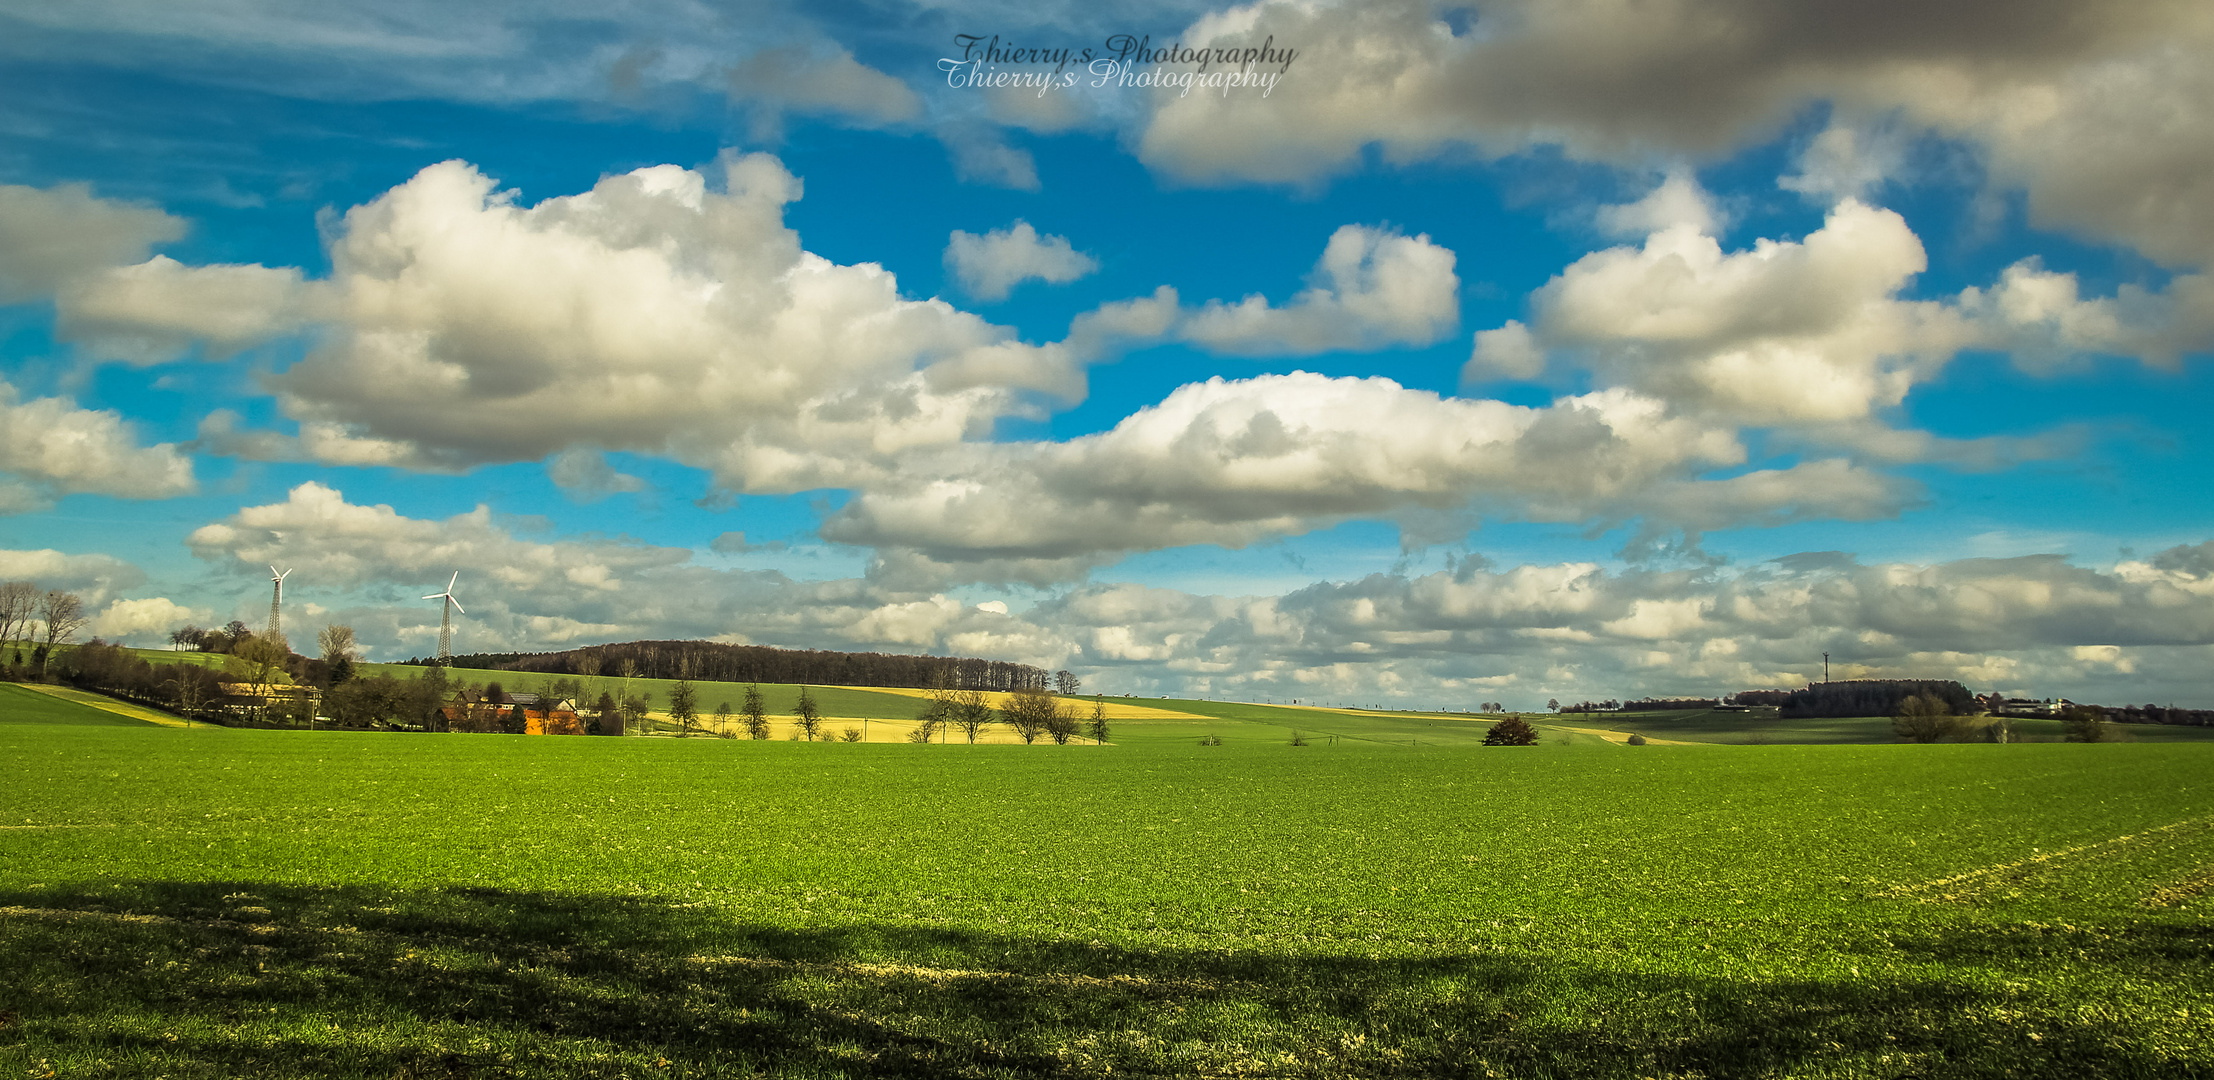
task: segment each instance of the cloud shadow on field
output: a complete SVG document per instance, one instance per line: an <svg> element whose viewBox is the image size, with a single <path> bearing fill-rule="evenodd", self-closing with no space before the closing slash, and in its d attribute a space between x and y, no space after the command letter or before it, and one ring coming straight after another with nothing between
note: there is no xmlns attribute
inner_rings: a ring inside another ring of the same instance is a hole
<svg viewBox="0 0 2214 1080"><path fill-rule="evenodd" d="M2209 1073L2205 1038L2162 1044L2153 1031L2085 1023L2061 994L1997 999L1959 983L1872 977L1843 983L1635 974L1513 950L1397 958L1135 948L905 925L792 928L742 922L713 907L664 900L479 889L412 890L140 881L0 891L0 1061L72 1075L460 1077L505 1075L648 1076L1536 1075L1566 1078L1671 1075L2183 1076ZM2147 957L2206 966L2214 947L2205 933L2137 943L2121 932L2066 943L2124 968ZM2003 964L2038 958L1978 939L1957 950Z"/></svg>

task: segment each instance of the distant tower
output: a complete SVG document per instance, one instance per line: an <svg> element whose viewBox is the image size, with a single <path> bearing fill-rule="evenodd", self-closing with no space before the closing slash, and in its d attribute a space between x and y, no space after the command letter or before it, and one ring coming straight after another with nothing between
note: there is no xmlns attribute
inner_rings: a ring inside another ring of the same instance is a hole
<svg viewBox="0 0 2214 1080"><path fill-rule="evenodd" d="M1829 674L1829 653L1823 652L1824 676L1823 681L1826 685L1830 681Z"/></svg>
<svg viewBox="0 0 2214 1080"><path fill-rule="evenodd" d="M278 638L281 632L281 605L283 580L293 571L289 568L280 574L272 564L273 596L266 631L266 637L271 640Z"/></svg>
<svg viewBox="0 0 2214 1080"><path fill-rule="evenodd" d="M448 589L439 594L429 594L423 599L442 598L444 602L437 657L437 662L442 666L450 664L451 655L450 650L452 631L451 614L458 609L465 613L453 596L453 586L458 580L458 570L450 580Z"/></svg>

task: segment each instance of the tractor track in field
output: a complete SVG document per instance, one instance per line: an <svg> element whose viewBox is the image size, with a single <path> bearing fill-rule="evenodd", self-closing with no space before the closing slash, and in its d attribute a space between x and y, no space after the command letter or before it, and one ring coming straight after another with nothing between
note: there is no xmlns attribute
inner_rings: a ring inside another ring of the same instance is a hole
<svg viewBox="0 0 2214 1080"><path fill-rule="evenodd" d="M1875 899L1904 899L1924 903L1971 903L2001 886L2021 883L2038 876L2085 862L2125 857L2161 845L2183 840L2214 828L2214 817L2183 820L2107 839L2034 854L2029 857L1981 867L1943 877L1905 883L1871 894ZM2197 886L2176 894L2173 904L2214 886L2214 870L2207 870L2188 880L2158 891L2154 895ZM2166 906L2147 897L2146 906Z"/></svg>

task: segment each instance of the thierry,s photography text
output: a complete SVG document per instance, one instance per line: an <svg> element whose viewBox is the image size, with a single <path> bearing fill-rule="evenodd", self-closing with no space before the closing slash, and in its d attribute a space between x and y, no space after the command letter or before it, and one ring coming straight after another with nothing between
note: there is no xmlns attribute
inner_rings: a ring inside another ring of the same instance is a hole
<svg viewBox="0 0 2214 1080"><path fill-rule="evenodd" d="M1031 47L997 35L959 34L953 38L960 54L940 58L937 63L955 89L1031 88L1040 96L1055 89L1176 89L1180 98L1200 89L1228 96L1232 90L1252 90L1267 98L1290 69L1299 50L1278 44L1272 35L1258 42L1188 46L1179 41L1156 46L1150 35L1117 34L1107 38L1101 48Z"/></svg>

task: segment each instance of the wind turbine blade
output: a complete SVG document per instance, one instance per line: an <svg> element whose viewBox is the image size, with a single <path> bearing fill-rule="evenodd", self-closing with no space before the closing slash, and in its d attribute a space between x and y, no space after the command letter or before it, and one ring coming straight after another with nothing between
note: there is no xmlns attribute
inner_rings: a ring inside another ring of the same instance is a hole
<svg viewBox="0 0 2214 1080"><path fill-rule="evenodd" d="M448 590L445 591L450 594L455 584L458 580L458 571L456 571L450 580Z"/></svg>
<svg viewBox="0 0 2214 1080"><path fill-rule="evenodd" d="M439 594L431 594L421 597L424 599L440 598L449 595L445 593Z"/></svg>
<svg viewBox="0 0 2214 1080"><path fill-rule="evenodd" d="M447 597L448 602L452 604L456 610L466 614L465 609L449 594Z"/></svg>

